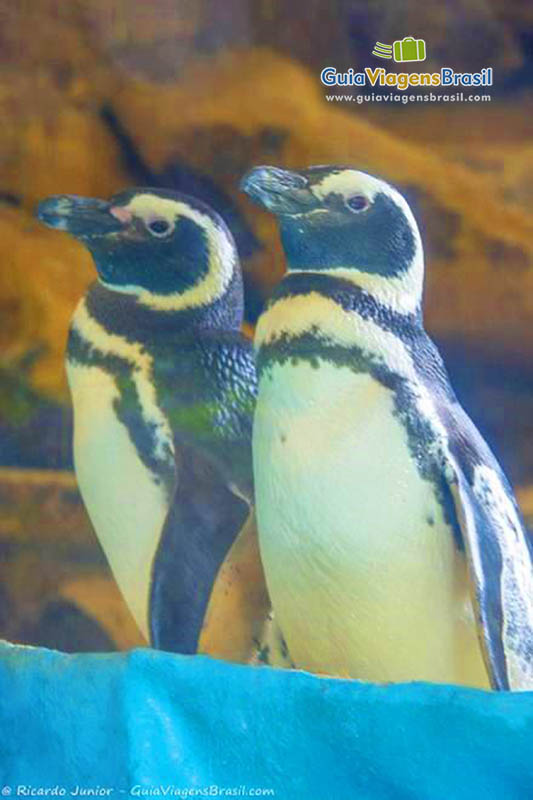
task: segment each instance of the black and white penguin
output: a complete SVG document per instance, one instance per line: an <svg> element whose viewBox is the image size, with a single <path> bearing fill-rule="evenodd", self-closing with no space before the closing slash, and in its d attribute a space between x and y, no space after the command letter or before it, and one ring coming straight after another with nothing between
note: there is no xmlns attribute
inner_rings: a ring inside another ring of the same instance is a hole
<svg viewBox="0 0 533 800"><path fill-rule="evenodd" d="M349 168L323 166L296 172L269 167L254 168L243 180L243 188L253 200L277 216L288 269L258 323L255 339L259 384L253 439L254 469L260 550L275 615L296 667L373 681L423 680L504 689L533 689L533 574L530 547L511 488L485 441L456 399L438 351L423 328L421 305L424 265L421 238L411 210L401 194L382 180Z"/></svg>
<svg viewBox="0 0 533 800"><path fill-rule="evenodd" d="M202 202L168 190L135 189L116 195L108 201L72 196L46 198L38 207L38 217L49 226L72 234L91 252L99 278L78 305L71 324L67 350L67 369L74 410L74 457L78 483L90 517L119 586L142 632L156 647L186 653L194 653L215 575L248 516L253 496L251 429L257 382L251 344L240 332L243 310L241 270L234 242L223 220Z"/></svg>

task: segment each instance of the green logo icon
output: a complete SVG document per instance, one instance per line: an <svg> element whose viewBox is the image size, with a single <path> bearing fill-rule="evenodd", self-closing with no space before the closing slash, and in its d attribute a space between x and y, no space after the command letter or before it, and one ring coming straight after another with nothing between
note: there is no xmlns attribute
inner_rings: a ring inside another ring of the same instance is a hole
<svg viewBox="0 0 533 800"><path fill-rule="evenodd" d="M389 59L393 57L395 62L418 62L426 60L426 45L425 40L419 39L418 40L408 36L400 40L394 41L393 45L389 45L377 42L371 54L380 58Z"/></svg>
<svg viewBox="0 0 533 800"><path fill-rule="evenodd" d="M393 49L392 45L383 44L379 42L377 42L371 55L386 59L391 59L393 54Z"/></svg>
<svg viewBox="0 0 533 800"><path fill-rule="evenodd" d="M398 40L393 43L394 60L397 62L414 61L424 61L426 58L426 45L423 39L416 40L412 37L406 37L402 40Z"/></svg>

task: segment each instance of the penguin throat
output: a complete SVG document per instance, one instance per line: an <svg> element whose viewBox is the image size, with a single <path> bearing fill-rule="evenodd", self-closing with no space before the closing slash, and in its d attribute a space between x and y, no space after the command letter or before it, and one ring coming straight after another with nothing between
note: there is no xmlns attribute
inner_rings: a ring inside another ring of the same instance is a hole
<svg viewBox="0 0 533 800"><path fill-rule="evenodd" d="M109 333L125 337L130 341L151 342L160 337L164 339L174 334L195 336L195 332L211 330L239 330L243 320L243 290L240 270L236 270L222 295L204 305L173 309L164 309L144 304L136 293L129 293L108 287L100 281L95 282L89 290L84 301L88 314L106 329Z"/></svg>
<svg viewBox="0 0 533 800"><path fill-rule="evenodd" d="M384 276L350 267L336 267L316 269L295 268L289 265L288 275L295 275L300 274L312 276L329 276L333 281L340 280L368 294L380 305L402 314L420 314L422 300L424 267L422 258L417 257L405 272L397 276Z"/></svg>
<svg viewBox="0 0 533 800"><path fill-rule="evenodd" d="M412 312L403 313L383 304L373 295L344 278L323 273L303 272L289 272L278 286L257 324L255 338L255 348L259 349L276 341L287 341L304 336L326 341L348 349L357 346L367 349L376 344L381 335L361 338L361 324L373 326L371 330L394 334L408 341L417 335L416 331L423 330L423 321L420 307Z"/></svg>

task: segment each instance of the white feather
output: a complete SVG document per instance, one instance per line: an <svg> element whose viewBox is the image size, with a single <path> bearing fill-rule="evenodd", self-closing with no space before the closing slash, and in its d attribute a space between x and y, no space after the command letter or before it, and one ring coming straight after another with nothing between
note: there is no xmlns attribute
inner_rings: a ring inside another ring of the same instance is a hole
<svg viewBox="0 0 533 800"><path fill-rule="evenodd" d="M393 394L369 376L322 361L317 369L305 362L272 366L261 379L254 429L254 464L261 551L276 616L297 667L377 681L429 680L488 686L488 680L479 648L469 596L466 568L430 482L422 480L410 455L405 430L393 412Z"/></svg>
<svg viewBox="0 0 533 800"><path fill-rule="evenodd" d="M168 508L168 499L163 486L158 486L154 481L154 477L140 459L126 428L118 419L113 409L113 401L118 398L118 391L112 377L99 368L69 364L67 369L74 407L74 456L77 481L92 523L118 585L143 635L148 639L148 610L152 563Z"/></svg>

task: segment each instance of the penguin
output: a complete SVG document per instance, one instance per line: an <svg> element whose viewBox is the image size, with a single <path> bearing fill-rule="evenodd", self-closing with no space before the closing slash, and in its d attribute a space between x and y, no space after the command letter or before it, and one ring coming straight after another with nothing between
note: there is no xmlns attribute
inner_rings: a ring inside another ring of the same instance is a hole
<svg viewBox="0 0 533 800"><path fill-rule="evenodd" d="M258 166L244 177L241 188L259 205L276 215L288 271L274 292L256 328L255 343L259 384L253 431L255 493L260 552L275 616L297 668L377 682L431 681L505 690L533 689L533 576L530 545L511 487L485 441L456 399L438 350L424 330L422 308L424 258L418 225L403 195L384 181L350 167L320 166L298 171Z"/></svg>
<svg viewBox="0 0 533 800"><path fill-rule="evenodd" d="M223 220L204 203L177 192L139 187L118 194L107 201L70 195L49 197L38 205L37 215L44 224L72 235L90 251L98 277L74 312L68 338L66 365L74 412L74 463L81 494L116 581L143 635L157 648L189 654L195 652L215 575L250 514L253 504L251 438L256 376L251 342L241 332L243 297L241 269L233 238Z"/></svg>

